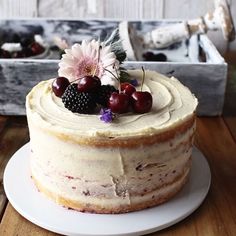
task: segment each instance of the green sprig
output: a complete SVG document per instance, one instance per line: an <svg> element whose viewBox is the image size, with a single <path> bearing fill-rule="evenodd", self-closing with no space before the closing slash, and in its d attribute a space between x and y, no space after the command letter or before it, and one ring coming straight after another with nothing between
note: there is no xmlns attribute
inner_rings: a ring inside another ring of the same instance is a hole
<svg viewBox="0 0 236 236"><path fill-rule="evenodd" d="M105 46L106 46L110 45L111 47L112 52L114 52L118 61L121 63L125 60L127 55L126 54L125 50L123 48L119 34L119 30L117 27L111 34L104 42Z"/></svg>

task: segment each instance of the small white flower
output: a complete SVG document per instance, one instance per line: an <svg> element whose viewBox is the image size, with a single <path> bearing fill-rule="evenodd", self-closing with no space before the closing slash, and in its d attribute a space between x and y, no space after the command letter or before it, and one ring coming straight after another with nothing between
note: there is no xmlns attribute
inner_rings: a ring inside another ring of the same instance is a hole
<svg viewBox="0 0 236 236"><path fill-rule="evenodd" d="M84 40L81 44L74 44L71 49L65 49L65 54L62 55L61 61L59 64L59 68L58 72L59 76L63 76L67 78L71 81L81 78L84 76L89 75L93 76L94 75L100 78L103 85L108 84L112 85L116 87L118 86L118 82L116 78L112 74L116 76L119 68L119 62L116 58L115 53L111 51L111 46L106 46L98 41L93 40L89 42Z"/></svg>
<svg viewBox="0 0 236 236"><path fill-rule="evenodd" d="M53 39L54 43L62 50L64 50L68 48L69 48L69 46L66 40L61 38L57 36L56 35Z"/></svg>
<svg viewBox="0 0 236 236"><path fill-rule="evenodd" d="M22 49L22 47L20 43L5 43L1 46L1 50L2 49L9 52L14 52L21 51Z"/></svg>
<svg viewBox="0 0 236 236"><path fill-rule="evenodd" d="M45 41L41 35L37 34L33 36L35 37L34 38L35 42L39 43L41 46L46 47L47 45Z"/></svg>

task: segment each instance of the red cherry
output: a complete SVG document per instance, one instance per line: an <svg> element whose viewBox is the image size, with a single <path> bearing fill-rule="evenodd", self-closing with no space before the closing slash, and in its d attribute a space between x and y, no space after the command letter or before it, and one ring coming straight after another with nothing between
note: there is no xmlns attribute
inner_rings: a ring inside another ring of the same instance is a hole
<svg viewBox="0 0 236 236"><path fill-rule="evenodd" d="M124 113L128 111L130 103L130 98L127 94L123 93L121 93L113 92L110 97L108 102L108 106L111 110L112 112L117 113Z"/></svg>
<svg viewBox="0 0 236 236"><path fill-rule="evenodd" d="M123 82L125 83L121 83L121 91L126 94L130 96L136 91L136 88L131 84L127 82Z"/></svg>
<svg viewBox="0 0 236 236"><path fill-rule="evenodd" d="M134 111L138 113L145 113L150 111L152 106L152 102L153 102L152 96L149 92L145 91L137 91L133 93L131 97L132 99L132 106Z"/></svg>
<svg viewBox="0 0 236 236"><path fill-rule="evenodd" d="M78 83L77 88L79 92L88 92L96 90L101 86L101 80L96 76L85 76L79 80Z"/></svg>
<svg viewBox="0 0 236 236"><path fill-rule="evenodd" d="M33 56L33 54L32 50L28 47L24 47L22 50L22 52L24 56L24 57L28 57Z"/></svg>
<svg viewBox="0 0 236 236"><path fill-rule="evenodd" d="M55 79L52 84L52 89L54 93L57 97L61 97L65 91L67 87L68 87L70 83L68 79L64 77L59 77Z"/></svg>
<svg viewBox="0 0 236 236"><path fill-rule="evenodd" d="M44 49L45 50L43 46L42 46L38 43L37 42L33 42L30 46L30 48L32 52L33 55L37 55L43 53Z"/></svg>

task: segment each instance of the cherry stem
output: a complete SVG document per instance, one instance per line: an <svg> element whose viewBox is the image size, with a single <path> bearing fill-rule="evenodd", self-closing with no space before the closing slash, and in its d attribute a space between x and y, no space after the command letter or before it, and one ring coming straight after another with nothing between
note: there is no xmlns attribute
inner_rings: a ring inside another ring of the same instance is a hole
<svg viewBox="0 0 236 236"><path fill-rule="evenodd" d="M80 77L70 82L70 84L74 83L74 82L83 78L85 76L81 76L83 77Z"/></svg>
<svg viewBox="0 0 236 236"><path fill-rule="evenodd" d="M98 50L98 56L97 63L95 69L93 73L93 78L95 76L98 66L98 65L100 58L100 51L102 47L100 44L100 43L99 41Z"/></svg>
<svg viewBox="0 0 236 236"><path fill-rule="evenodd" d="M113 68L115 69L117 78L116 78L118 81L119 85L118 89L120 94L121 92L121 84L118 73L117 69L114 63Z"/></svg>
<svg viewBox="0 0 236 236"><path fill-rule="evenodd" d="M105 68L103 69L108 72L117 80L119 84L119 89L118 87L119 91L119 94L121 92L120 79L119 81L118 74L116 68L115 68L117 75L117 76L109 70ZM113 67L114 69L114 66Z"/></svg>
<svg viewBox="0 0 236 236"><path fill-rule="evenodd" d="M118 80L116 76L110 71L108 69L104 68L105 71L109 72L112 76Z"/></svg>
<svg viewBox="0 0 236 236"><path fill-rule="evenodd" d="M142 78L141 89L141 93L142 91L145 78L145 71L143 66L141 67L143 72Z"/></svg>

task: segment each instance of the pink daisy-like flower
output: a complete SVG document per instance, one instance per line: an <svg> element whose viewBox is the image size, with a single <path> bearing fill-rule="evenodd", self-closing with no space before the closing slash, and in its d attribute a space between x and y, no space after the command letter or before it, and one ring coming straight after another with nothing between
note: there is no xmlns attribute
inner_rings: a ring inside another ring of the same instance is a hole
<svg viewBox="0 0 236 236"><path fill-rule="evenodd" d="M106 46L98 41L93 40L89 42L83 40L81 44L74 44L71 49L65 49L65 54L62 55L62 58L59 64L59 68L58 72L59 76L67 77L71 82L84 76L89 75L93 76L94 75L100 78L103 85L109 84L118 87L118 81L112 74L116 75L119 67L119 62L116 58L115 53L111 51L111 46Z"/></svg>

